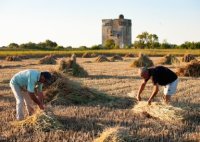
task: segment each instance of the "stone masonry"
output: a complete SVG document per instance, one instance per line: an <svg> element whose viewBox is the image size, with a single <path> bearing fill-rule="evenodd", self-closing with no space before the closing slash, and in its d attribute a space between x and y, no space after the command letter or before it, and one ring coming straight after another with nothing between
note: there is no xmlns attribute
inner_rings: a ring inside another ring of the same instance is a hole
<svg viewBox="0 0 200 142"><path fill-rule="evenodd" d="M130 46L132 42L131 31L131 27L132 25L131 20L127 19L124 19L124 16L120 14L118 19L103 19L102 22L102 45L105 45L106 41L110 39L114 40L115 44L116 46L117 44L120 48L124 48L126 46Z"/></svg>

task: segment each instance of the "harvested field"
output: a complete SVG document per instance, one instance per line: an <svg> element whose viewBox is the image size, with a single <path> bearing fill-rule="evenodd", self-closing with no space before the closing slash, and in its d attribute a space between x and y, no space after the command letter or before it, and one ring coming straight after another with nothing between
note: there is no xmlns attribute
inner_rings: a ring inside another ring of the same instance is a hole
<svg viewBox="0 0 200 142"><path fill-rule="evenodd" d="M31 58L20 61L12 62L0 60L0 65L2 65L0 77L0 123L2 127L0 127L0 141L13 142L13 141L20 142L22 141L33 142L43 141L54 142L72 141L77 142L92 142L97 139L109 128L114 128L119 127L125 129L129 137L133 141L142 141L146 142L151 141L192 141L199 142L200 124L199 118L200 114L200 93L200 87L199 89L200 77L179 77L179 82L176 95L172 96L172 105L185 111L186 115L183 116L184 120L171 122L148 115L143 115L136 113L134 113L132 109L138 105L134 98L136 93L131 97L126 94L137 91L143 79L137 76L137 68L130 68L129 65L137 58L129 58L131 60L114 62L106 62L98 63L94 62L95 58L77 58L76 62L84 68L90 76L81 78L66 75L65 81L71 84L66 86L70 88L72 87L72 93L65 93L68 91L63 91L66 87L61 87L65 85L59 87L64 93L64 103L60 103L63 99L62 97L55 97L60 91L56 92L54 97L50 101L46 101L46 107L51 110L56 119L62 125L63 129L52 129L45 131L41 129L36 129L28 124L29 127L14 127L11 122L15 121L15 104L16 102L9 86L9 79L16 73L25 69L38 69L42 71L50 70L48 71L55 70L55 66L43 64L38 64L39 59L33 59ZM152 83L149 81L144 91L141 95L143 101L147 101L152 91ZM161 86L157 95L154 100L154 102L162 101L163 89ZM89 95L90 96L102 94L103 97L91 99L87 97L82 99L82 94ZM163 57L149 57L155 63ZM177 69L172 65L165 65L174 71ZM74 92L76 101L69 100ZM55 88L51 87L53 96L56 85L54 84ZM25 117L29 118L25 110Z"/></svg>

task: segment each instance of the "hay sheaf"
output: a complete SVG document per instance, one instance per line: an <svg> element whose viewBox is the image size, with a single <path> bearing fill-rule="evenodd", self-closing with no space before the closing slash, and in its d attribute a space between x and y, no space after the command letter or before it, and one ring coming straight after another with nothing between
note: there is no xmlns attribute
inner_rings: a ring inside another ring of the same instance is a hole
<svg viewBox="0 0 200 142"><path fill-rule="evenodd" d="M123 61L123 58L122 57L118 55L114 55L114 56L110 58L110 61L114 62L115 61Z"/></svg>
<svg viewBox="0 0 200 142"><path fill-rule="evenodd" d="M128 130L122 127L112 127L114 128L109 128L105 129L101 135L99 135L101 136L97 138L92 142L131 142L132 140L131 136L128 134Z"/></svg>
<svg viewBox="0 0 200 142"><path fill-rule="evenodd" d="M134 113L145 114L143 113L148 114L153 117L158 118L161 120L167 121L170 122L180 122L184 120L184 115L185 111L183 109L176 107L170 106L172 105L163 104L159 102L152 102L151 105L148 105L147 102L143 101L140 101L137 105L136 104L132 110Z"/></svg>
<svg viewBox="0 0 200 142"><path fill-rule="evenodd" d="M95 62L109 62L110 60L104 55L99 55L95 60Z"/></svg>
<svg viewBox="0 0 200 142"><path fill-rule="evenodd" d="M91 54L86 52L86 54L85 52L82 56L82 58L91 58L92 57Z"/></svg>
<svg viewBox="0 0 200 142"><path fill-rule="evenodd" d="M169 64L167 65L175 64L179 64L180 62L175 56L168 54L170 55L167 55L161 58L161 60L157 63L160 64Z"/></svg>
<svg viewBox="0 0 200 142"><path fill-rule="evenodd" d="M181 76L196 77L200 77L200 61L192 60L194 61L192 61L186 65L182 67L177 68L177 73L176 71L177 75Z"/></svg>
<svg viewBox="0 0 200 142"><path fill-rule="evenodd" d="M131 67L150 67L154 65L152 60L150 59L149 58L147 55L140 54L138 59L137 59L134 61L133 62L130 66Z"/></svg>
<svg viewBox="0 0 200 142"><path fill-rule="evenodd" d="M53 113L54 112L48 111L50 110L46 111L43 111L38 109L33 115L26 118L25 120L12 122L11 125L15 126L13 127L27 128L31 128L35 131L39 130L44 131L57 130L61 129L60 130L64 128L64 126L58 121L56 117Z"/></svg>
<svg viewBox="0 0 200 142"><path fill-rule="evenodd" d="M61 59L58 66L58 70L64 72L66 72L70 69L72 69L72 66L73 62L74 61L70 60Z"/></svg>
<svg viewBox="0 0 200 142"><path fill-rule="evenodd" d="M7 61L22 61L21 57L17 56L8 56L4 59Z"/></svg>
<svg viewBox="0 0 200 142"><path fill-rule="evenodd" d="M97 57L99 55L95 53L93 53L92 52L91 57Z"/></svg>
<svg viewBox="0 0 200 142"><path fill-rule="evenodd" d="M127 53L127 55L126 53L124 57L135 57L135 55L131 53Z"/></svg>
<svg viewBox="0 0 200 142"><path fill-rule="evenodd" d="M74 61L72 60L71 59L66 61L67 60L63 59L59 62L58 69L58 70L64 73L66 73L73 76L80 77L86 77L88 76L88 72L85 70L84 69L84 68Z"/></svg>
<svg viewBox="0 0 200 142"><path fill-rule="evenodd" d="M39 64L56 64L56 60L55 60L54 56L50 55L48 55L43 58L39 60Z"/></svg>
<svg viewBox="0 0 200 142"><path fill-rule="evenodd" d="M56 80L51 84L47 87L44 93L45 101L46 103L50 103L54 105L60 105L79 104L84 104L89 103L92 101L99 101L103 100L105 101L110 99L110 98L103 94L98 94L97 92L93 91L86 87L82 86L79 84L70 80L65 76L62 74L59 73L55 75Z"/></svg>
<svg viewBox="0 0 200 142"><path fill-rule="evenodd" d="M193 60L197 60L194 55L190 54L185 54L182 59L182 62L189 62Z"/></svg>

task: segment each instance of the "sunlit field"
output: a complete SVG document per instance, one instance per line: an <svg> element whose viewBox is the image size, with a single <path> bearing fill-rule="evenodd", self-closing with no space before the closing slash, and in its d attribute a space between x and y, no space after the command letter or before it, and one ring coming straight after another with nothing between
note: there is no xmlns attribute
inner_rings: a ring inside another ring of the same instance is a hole
<svg viewBox="0 0 200 142"><path fill-rule="evenodd" d="M176 95L172 99L172 105L185 109L186 114L183 122L174 122L164 121L154 117L135 113L132 109L137 103L135 96L142 80L137 74L137 68L130 67L130 65L135 58L126 58L122 61L114 62L106 62L98 63L94 62L94 58L77 58L77 62L88 72L89 76L87 77L81 78L69 76L69 79L79 83L83 86L97 91L108 96L114 97L116 101L101 101L101 103L76 104L54 105L46 104L47 108L52 110L53 112L64 127L64 130L54 130L46 132L27 128L18 128L11 125L11 124L15 119L15 104L16 102L9 86L9 81L14 74L22 70L29 69L37 69L43 71L49 71L56 68L58 65L42 65L38 64L39 58L32 58L28 59L23 59L22 61L10 62L0 58L0 119L0 141L35 142L43 141L48 142L91 142L95 139L100 136L103 131L107 128L120 126L127 129L132 141L161 141L165 142L174 141L174 142L191 141L200 142L200 78L184 77L179 77L179 82ZM149 81L142 95L142 98L145 102L151 94L153 88L151 81ZM159 92L154 101L161 101L163 89L161 86ZM161 52L157 50L156 53L152 52L150 54L163 55L169 50ZM172 54L184 55L184 51L175 51L175 49ZM166 66L175 71L178 65L168 65ZM150 57L155 63L161 58L159 57ZM1 56L13 54L13 53L7 51L7 53L1 52ZM193 53L198 55L199 53L194 50ZM126 95L131 92L133 92L131 96ZM142 52L138 50L137 53ZM61 57L56 60L59 61ZM145 52L149 52L147 49Z"/></svg>
<svg viewBox="0 0 200 142"><path fill-rule="evenodd" d="M153 56L161 56L169 54L176 55L180 56L189 53L198 56L200 55L200 50L182 49L121 49L103 50L77 50L79 49L67 50L48 51L30 50L23 50L15 49L17 50L11 49L12 50L6 49L2 50L0 50L0 58L3 58L7 56L22 56L37 57L41 57L45 55L52 54L54 54L60 56L69 56L73 53L75 53L79 56L83 55L82 54L87 52L88 53L105 54L110 55L119 54L123 55L127 53L137 54L141 53L146 54Z"/></svg>

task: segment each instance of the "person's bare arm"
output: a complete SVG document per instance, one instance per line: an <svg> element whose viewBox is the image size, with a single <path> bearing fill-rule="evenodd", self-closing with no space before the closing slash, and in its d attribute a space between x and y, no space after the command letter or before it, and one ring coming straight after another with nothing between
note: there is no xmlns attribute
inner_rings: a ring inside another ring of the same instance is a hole
<svg viewBox="0 0 200 142"><path fill-rule="evenodd" d="M153 90L152 94L149 99L148 102L149 106L150 105L153 98L155 97L159 90L159 85L157 84L155 84L153 88Z"/></svg>
<svg viewBox="0 0 200 142"><path fill-rule="evenodd" d="M28 92L28 94L33 101L39 106L39 108L43 110L44 108L43 104L41 103L39 99L38 100L34 93Z"/></svg>
<svg viewBox="0 0 200 142"><path fill-rule="evenodd" d="M140 101L141 101L141 96L140 96L143 91L145 87L147 82L144 80L139 89L137 96L137 100Z"/></svg>
<svg viewBox="0 0 200 142"><path fill-rule="evenodd" d="M39 101L43 104L44 100L43 92L38 92L38 97Z"/></svg>

